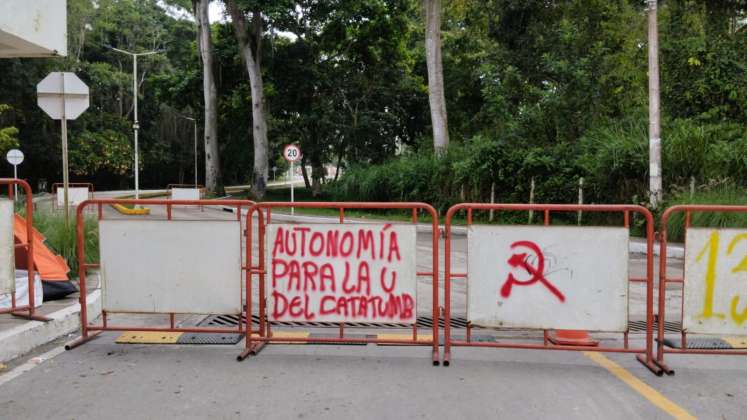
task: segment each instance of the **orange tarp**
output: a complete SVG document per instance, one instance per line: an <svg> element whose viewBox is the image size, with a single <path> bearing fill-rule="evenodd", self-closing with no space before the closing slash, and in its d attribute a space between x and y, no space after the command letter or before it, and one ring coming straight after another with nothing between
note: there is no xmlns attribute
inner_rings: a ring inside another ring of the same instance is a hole
<svg viewBox="0 0 747 420"><path fill-rule="evenodd" d="M39 233L36 229L33 229L33 236L34 262L35 268L43 280L52 281L67 281L70 269L64 258L52 252L44 243L45 237ZM15 213L14 228L14 238L16 244L27 242L27 227L25 219L19 215ZM16 248L15 252L16 268L22 269L26 269L27 263L26 248Z"/></svg>

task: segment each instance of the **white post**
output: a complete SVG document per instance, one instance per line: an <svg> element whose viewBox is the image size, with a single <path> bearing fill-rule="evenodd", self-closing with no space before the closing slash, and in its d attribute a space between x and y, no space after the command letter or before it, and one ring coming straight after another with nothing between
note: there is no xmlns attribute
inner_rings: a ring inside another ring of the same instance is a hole
<svg viewBox="0 0 747 420"><path fill-rule="evenodd" d="M533 176L531 179L530 189L529 204L534 204L535 181ZM528 223L530 224L532 223L533 215L533 210L529 210Z"/></svg>
<svg viewBox="0 0 747 420"><path fill-rule="evenodd" d="M197 133L197 120L195 117L194 122L194 180L195 188L198 188L198 157L197 148L198 148L197 144L198 140Z"/></svg>
<svg viewBox="0 0 747 420"><path fill-rule="evenodd" d="M133 125L134 135L135 175L135 199L139 199L139 155L138 132L139 128L138 119L138 101L137 78L137 54L133 54L133 103L134 119Z"/></svg>
<svg viewBox="0 0 747 420"><path fill-rule="evenodd" d="M695 177L693 176L691 176L690 185L690 200L692 201L694 197L695 191Z"/></svg>
<svg viewBox="0 0 747 420"><path fill-rule="evenodd" d="M583 192L584 178L580 176L579 180L578 193L578 203L579 205L583 205L584 200L583 196ZM581 226L582 216L582 212L580 209L577 213L577 224Z"/></svg>
<svg viewBox="0 0 747 420"><path fill-rule="evenodd" d="M18 200L18 185L16 184L14 184L14 201L17 202ZM17 171L17 165L13 164L14 170L14 179L18 180Z"/></svg>
<svg viewBox="0 0 747 420"><path fill-rule="evenodd" d="M495 183L494 181L491 185L490 203L493 204L495 203ZM494 219L494 211L492 208L489 212L489 220L491 223Z"/></svg>
<svg viewBox="0 0 747 420"><path fill-rule="evenodd" d="M294 184L293 180L294 176L294 162L290 161L290 173L291 193L291 203L295 202L294 201ZM291 215L294 215L295 211L294 213L295 208L291 206Z"/></svg>
<svg viewBox="0 0 747 420"><path fill-rule="evenodd" d="M68 162L68 149L67 126L66 120L65 75L63 72L62 79L62 116L61 120L62 142L63 166L64 205L64 219L66 228L69 227L69 185Z"/></svg>
<svg viewBox="0 0 747 420"><path fill-rule="evenodd" d="M648 64L649 86L649 140L650 204L652 208L656 209L662 199L661 140L660 113L660 93L659 78L658 45L657 6L657 0L648 0Z"/></svg>

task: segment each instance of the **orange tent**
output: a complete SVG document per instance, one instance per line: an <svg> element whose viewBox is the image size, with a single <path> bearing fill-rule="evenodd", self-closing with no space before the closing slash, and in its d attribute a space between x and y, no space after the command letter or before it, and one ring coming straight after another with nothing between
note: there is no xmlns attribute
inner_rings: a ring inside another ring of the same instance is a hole
<svg viewBox="0 0 747 420"><path fill-rule="evenodd" d="M70 269L65 259L51 251L44 243L45 237L36 230L32 228L33 234L34 264L37 271L42 279L48 281L67 281ZM26 219L15 213L14 228L14 238L16 244L27 242L27 230ZM15 256L16 264L16 268L22 269L26 269L26 248L16 248Z"/></svg>

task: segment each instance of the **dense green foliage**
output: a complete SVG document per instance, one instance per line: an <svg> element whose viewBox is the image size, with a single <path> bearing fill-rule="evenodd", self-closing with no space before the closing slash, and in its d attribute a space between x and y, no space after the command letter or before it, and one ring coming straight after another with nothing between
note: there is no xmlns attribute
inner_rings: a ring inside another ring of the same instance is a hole
<svg viewBox="0 0 747 420"><path fill-rule="evenodd" d="M536 180L535 202L577 202L579 177L585 180L585 202L646 203L648 194L648 148L646 14L642 2L577 0L557 2L497 0L474 2L468 0L452 2L446 11L445 62L448 107L452 137L462 140L443 160L437 160L421 147L383 166L354 165L334 191L338 197L348 199L430 199L442 209L460 200L489 201L491 184L495 183L497 201L528 202L531 179ZM713 183L744 186L747 173L747 61L746 2L675 0L662 2L659 11L662 72L663 168L666 192L676 192L694 179L701 190Z"/></svg>
<svg viewBox="0 0 747 420"><path fill-rule="evenodd" d="M266 34L261 55L268 114L271 166L286 169L280 155L283 145L293 141L301 144L308 179L321 179L325 165L338 168L332 175L340 180L327 188L334 197L355 200L414 200L431 202L442 209L459 200L487 201L494 183L497 201L528 201L531 178L536 181L535 202L575 202L579 178L584 177L586 202L646 202L648 176L646 3L639 0L454 0L443 3L443 63L451 146L445 157L433 157L430 133L422 18L419 0L328 0L240 1L244 7L262 8ZM20 172L34 183L41 177L50 183L61 180L59 128L35 106L34 86L49 70L73 70L92 87L91 109L71 125L71 170L75 180L92 180L99 189L132 185L132 83L130 58L107 49L107 45L138 51L163 48L163 53L140 60L141 185L152 188L192 179L192 123L180 116L202 116L202 81L189 0L69 0L69 58L0 60L0 73L13 75L0 81L0 111L0 153L17 139L27 158ZM668 195L690 184L746 186L747 162L747 3L743 0L660 0L659 17L661 56L664 182ZM226 185L249 183L252 171L250 88L230 21L213 23L222 174Z"/></svg>

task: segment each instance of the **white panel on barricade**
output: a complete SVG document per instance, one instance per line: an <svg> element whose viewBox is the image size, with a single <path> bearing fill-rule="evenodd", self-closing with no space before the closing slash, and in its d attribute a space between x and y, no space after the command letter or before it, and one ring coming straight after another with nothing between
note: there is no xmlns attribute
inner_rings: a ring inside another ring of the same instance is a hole
<svg viewBox="0 0 747 420"><path fill-rule="evenodd" d="M241 230L240 221L223 221L103 220L99 222L101 273L102 277L103 309L110 312L237 314L241 312L242 283Z"/></svg>
<svg viewBox="0 0 747 420"><path fill-rule="evenodd" d="M596 331L620 332L627 330L628 304L628 251L629 231L625 228L510 226L471 226L468 231L468 319L474 324L484 326L538 329L582 329Z"/></svg>
<svg viewBox="0 0 747 420"><path fill-rule="evenodd" d="M4 199L0 201L0 294L12 293L15 289L15 264L14 241L14 232L13 228L14 222L14 203L10 200Z"/></svg>
<svg viewBox="0 0 747 420"><path fill-rule="evenodd" d="M688 228L686 236L684 290L683 329L690 333L747 335L747 229L724 229Z"/></svg>
<svg viewBox="0 0 747 420"><path fill-rule="evenodd" d="M201 196L201 189L197 188L173 188L169 191L171 191L171 200L200 200Z"/></svg>
<svg viewBox="0 0 747 420"><path fill-rule="evenodd" d="M380 224L318 224L296 225L270 224L267 229L267 250L266 263L267 271L268 309L271 320L292 321L342 322L349 321L377 323L393 322L414 323L416 319L416 227L412 225Z"/></svg>
<svg viewBox="0 0 747 420"><path fill-rule="evenodd" d="M76 206L84 201L89 199L89 187L68 187L68 198L70 206ZM56 201L58 206L64 206L64 187L59 186L56 191Z"/></svg>
<svg viewBox="0 0 747 420"><path fill-rule="evenodd" d="M15 270L15 294L16 306L25 306L29 304L28 281L28 274L27 270L22 270ZM41 307L44 299L43 288L40 276L35 273L34 286L34 307ZM12 296L9 294L0 294L0 309L9 309L12 305Z"/></svg>

